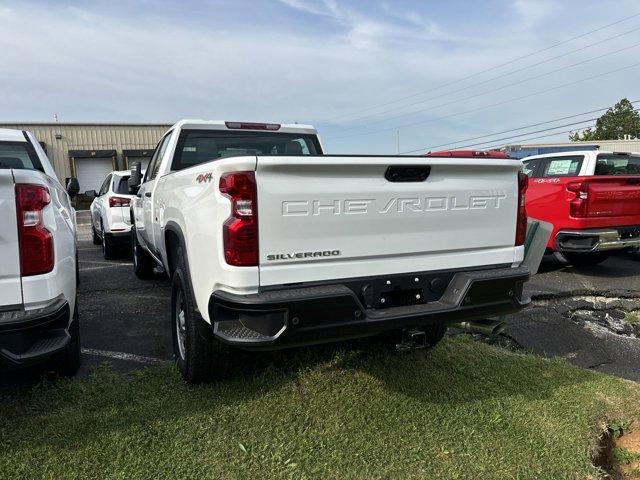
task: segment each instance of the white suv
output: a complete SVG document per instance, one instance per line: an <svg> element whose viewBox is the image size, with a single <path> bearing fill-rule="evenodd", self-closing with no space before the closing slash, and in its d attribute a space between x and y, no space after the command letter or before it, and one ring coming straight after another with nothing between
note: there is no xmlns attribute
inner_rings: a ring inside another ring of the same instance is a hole
<svg viewBox="0 0 640 480"><path fill-rule="evenodd" d="M98 193L93 190L84 193L89 197L95 197L90 207L92 225L93 243L97 245L101 244L105 259L113 258L119 246L127 245L130 239L131 224L130 219L130 204L134 195L130 195L127 183L130 177L130 171L115 171L107 175Z"/></svg>
<svg viewBox="0 0 640 480"><path fill-rule="evenodd" d="M77 279L76 222L75 213L69 198L78 192L78 181L74 178L70 180L66 189L60 184L44 151L31 133L18 130L0 129L0 367L21 367L39 363L65 374L74 374L80 366L80 337L76 298Z"/></svg>

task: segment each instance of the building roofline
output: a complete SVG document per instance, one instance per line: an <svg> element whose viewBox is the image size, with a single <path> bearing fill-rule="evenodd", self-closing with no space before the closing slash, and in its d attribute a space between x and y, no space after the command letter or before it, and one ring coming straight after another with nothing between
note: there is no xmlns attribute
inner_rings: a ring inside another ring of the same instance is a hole
<svg viewBox="0 0 640 480"><path fill-rule="evenodd" d="M0 121L0 126L5 126L10 125L14 126L18 125L25 126L150 126L169 127L176 122L157 123L159 122L49 122L27 121Z"/></svg>
<svg viewBox="0 0 640 480"><path fill-rule="evenodd" d="M594 140L590 141L560 142L538 143L511 143L503 145L501 148L517 147L522 148L552 147L556 146L560 147L579 146L597 146L603 144L612 144L632 143L636 142L640 145L640 139L631 139L629 140Z"/></svg>

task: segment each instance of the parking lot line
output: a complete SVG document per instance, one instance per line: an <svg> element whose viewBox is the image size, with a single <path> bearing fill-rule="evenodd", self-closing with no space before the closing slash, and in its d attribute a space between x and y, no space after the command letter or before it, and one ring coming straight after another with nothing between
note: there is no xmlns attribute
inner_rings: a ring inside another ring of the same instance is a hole
<svg viewBox="0 0 640 480"><path fill-rule="evenodd" d="M144 364L156 365L164 363L168 361L159 358L144 356L122 352L109 351L87 348L82 348L82 353L87 355L100 356L120 360L131 361Z"/></svg>
<svg viewBox="0 0 640 480"><path fill-rule="evenodd" d="M133 263L131 262L120 262L116 263L107 261L96 261L84 260L80 260L79 263L81 264L85 263L89 263L107 265L133 265Z"/></svg>
<svg viewBox="0 0 640 480"><path fill-rule="evenodd" d="M122 266L120 264L117 264L113 265L107 265L95 267L85 268L80 268L80 271L83 272L96 270L110 268L118 266Z"/></svg>

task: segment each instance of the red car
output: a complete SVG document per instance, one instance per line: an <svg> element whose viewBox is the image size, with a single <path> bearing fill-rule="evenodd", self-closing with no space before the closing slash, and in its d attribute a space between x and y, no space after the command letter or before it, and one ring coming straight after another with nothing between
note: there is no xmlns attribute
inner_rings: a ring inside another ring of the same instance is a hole
<svg viewBox="0 0 640 480"><path fill-rule="evenodd" d="M554 228L547 247L549 251L559 252L574 265L593 265L604 261L613 250L638 248L640 244L640 155L600 151L573 151L527 157L523 159L524 171L530 177L526 198L527 214L531 217L552 223Z"/></svg>

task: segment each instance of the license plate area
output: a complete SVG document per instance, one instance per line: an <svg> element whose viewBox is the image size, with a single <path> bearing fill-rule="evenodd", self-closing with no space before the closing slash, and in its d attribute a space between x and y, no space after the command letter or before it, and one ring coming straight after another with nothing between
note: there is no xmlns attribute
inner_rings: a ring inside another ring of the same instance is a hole
<svg viewBox="0 0 640 480"><path fill-rule="evenodd" d="M453 277L454 273L435 273L425 274L401 275L379 278L358 282L350 282L346 285L357 294L366 308L381 309L421 304L432 302L439 300Z"/></svg>
<svg viewBox="0 0 640 480"><path fill-rule="evenodd" d="M422 289L411 289L405 290L401 289L397 289L381 293L378 300L378 304L377 308L386 308L403 306L420 304L425 303L423 299L424 295Z"/></svg>

